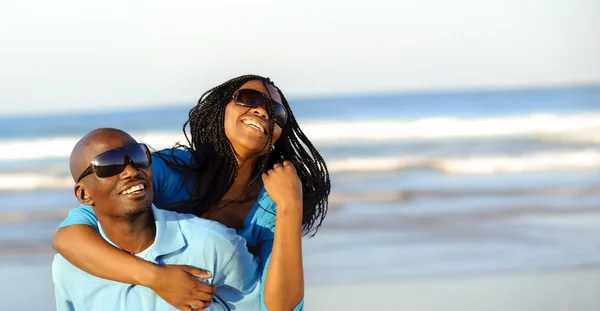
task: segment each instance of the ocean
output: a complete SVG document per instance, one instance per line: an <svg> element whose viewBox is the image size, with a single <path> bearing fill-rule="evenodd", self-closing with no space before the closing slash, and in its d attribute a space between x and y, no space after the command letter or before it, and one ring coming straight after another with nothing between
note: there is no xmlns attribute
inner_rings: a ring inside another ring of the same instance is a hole
<svg viewBox="0 0 600 311"><path fill-rule="evenodd" d="M327 161L332 183L329 214L320 233L305 242L305 267L309 284L433 275L476 273L506 269L533 269L600 264L600 86L537 89L449 92L290 99L290 104L301 127ZM155 108L125 108L121 111L0 118L0 252L5 259L18 260L52 252L49 245L52 234L69 209L77 206L68 169L68 156L75 142L84 134L97 127L121 128L156 149L170 147L183 140L182 126L193 103Z"/></svg>
<svg viewBox="0 0 600 311"><path fill-rule="evenodd" d="M600 87L571 88L505 91L364 96L291 100L291 106L302 129L326 159L332 178L334 201L377 194L408 196L413 200L429 200L449 195L458 199L479 194L490 197L489 203L499 200L532 199L537 191L543 193L538 196L539 204L557 204L545 196L543 191L577 189L599 185L598 172L600 165ZM19 213L28 218L41 210L47 211L72 208L74 200L71 193L72 183L68 170L68 156L74 144L82 135L97 127L115 127L130 132L133 136L157 149L173 146L176 141L184 141L181 128L193 103L162 108L142 108L98 113L0 118L0 213Z"/></svg>

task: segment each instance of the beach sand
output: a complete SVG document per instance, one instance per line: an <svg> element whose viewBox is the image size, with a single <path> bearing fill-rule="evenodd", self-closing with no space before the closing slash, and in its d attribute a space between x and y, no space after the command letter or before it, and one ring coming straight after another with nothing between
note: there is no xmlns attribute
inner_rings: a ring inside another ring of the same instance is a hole
<svg viewBox="0 0 600 311"><path fill-rule="evenodd" d="M314 239L304 239L304 262L306 286L306 311L353 310L395 310L526 311L600 311L600 208L559 209L537 208L507 208L495 210L433 212L421 209L381 208L370 207L367 212L362 206L350 207L331 212L328 222ZM51 273L52 250L49 241L60 219L55 219L47 223L42 220L21 223L5 222L0 224L5 233L0 240L0 311L25 310L54 310L54 297Z"/></svg>
<svg viewBox="0 0 600 311"><path fill-rule="evenodd" d="M600 310L600 267L549 272L534 272L465 277L438 277L386 282L368 283L357 285L313 286L307 288L306 297L306 310L324 311L329 310L384 310L429 311L451 310L470 311L594 311Z"/></svg>
<svg viewBox="0 0 600 311"><path fill-rule="evenodd" d="M411 278L347 285L308 285L306 291L306 311L353 310L394 310L437 311L441 310L480 311L538 311L600 311L600 267L591 267L548 272L525 272L468 276L430 277ZM49 258L44 258L36 261L26 262L5 262L0 264L0 274L2 278L0 285L0 311L54 310L54 299Z"/></svg>

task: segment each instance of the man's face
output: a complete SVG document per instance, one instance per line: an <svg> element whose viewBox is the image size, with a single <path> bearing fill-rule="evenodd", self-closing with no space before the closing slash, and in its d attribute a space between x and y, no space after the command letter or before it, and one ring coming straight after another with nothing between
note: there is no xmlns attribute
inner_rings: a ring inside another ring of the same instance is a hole
<svg viewBox="0 0 600 311"><path fill-rule="evenodd" d="M150 166L141 168L133 166L131 163L126 166L124 170L116 175L102 178L98 177L95 173L88 175L81 180L81 190L86 192L90 202L98 213L113 217L125 217L138 215L150 210L153 201L152 180L152 172ZM137 143L131 136L118 132L101 133L85 150L85 163L89 165L95 156L99 155L111 150Z"/></svg>

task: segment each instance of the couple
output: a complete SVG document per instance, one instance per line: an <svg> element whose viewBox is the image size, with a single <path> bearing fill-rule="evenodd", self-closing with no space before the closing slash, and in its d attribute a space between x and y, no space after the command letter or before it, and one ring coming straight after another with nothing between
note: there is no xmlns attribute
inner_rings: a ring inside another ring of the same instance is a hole
<svg viewBox="0 0 600 311"><path fill-rule="evenodd" d="M148 161L153 175L144 175L137 165L122 166L124 171L108 165L124 163L99 162L101 158L86 170L94 156L122 145L138 146L126 134L120 144L102 145L104 149L84 148L85 153L78 152L79 147L86 142L85 138L76 146L72 159L72 172L76 181L81 177L75 188L75 193L83 205L71 211L56 233L52 246L61 254L54 262L68 262L98 279L87 284L68 284L76 294L107 280L134 285L124 288L119 295L134 294L140 298L144 290L151 291L179 310L190 310L218 304L246 311L243 306L236 306L235 296L244 293L250 304L253 295L258 296L257 308L264 310L302 310L304 289L301 244L301 234L317 230L326 214L330 183L326 166L322 158L300 129L282 93L269 79L258 76L242 76L223 83L203 94L184 125L184 130L189 126L190 136L185 132L188 145L155 152ZM209 271L176 264L159 256L152 262L141 259L154 257L158 251L168 251L182 245L180 240L166 241L162 250L161 223L172 225L172 221L160 221L165 210L191 214L220 223L232 229L247 242L247 247L259 262L252 263L246 254L231 246L240 247L242 241L223 228L188 215L176 216L184 222L207 224L198 235L185 235L187 224L178 226L189 244L208 239L204 232L210 229L227 238L228 250L223 253L207 254L207 245L190 246L190 253L177 255L190 258L177 264L189 264ZM121 196L108 186L121 187L132 180L140 180L146 176L145 188L126 195L143 200L137 203L143 211L144 200L152 200L154 216L159 223L151 232L121 238L132 243L129 249L114 247L101 236L110 238L109 230L131 230L132 220L143 222L138 217L119 217L123 210L115 210L101 216L97 203L87 191L104 191L105 206L137 207L131 200ZM116 227L108 229L97 224L108 218L117 220ZM240 263L225 267L225 271L214 270L231 257ZM114 295L103 299L107 307L119 308ZM193 263L216 259L207 266ZM252 277L259 278L257 288L252 287ZM193 249L204 249L203 253L195 255ZM146 254L142 249L154 242ZM130 227L118 224L126 219ZM288 160L292 165L276 165ZM155 234L157 239L143 239ZM221 292L218 286L227 283ZM237 270L232 276L228 269ZM250 269L244 265L258 265ZM151 192L154 199L147 199ZM224 278L221 284L217 277ZM86 138L95 136L96 131Z"/></svg>

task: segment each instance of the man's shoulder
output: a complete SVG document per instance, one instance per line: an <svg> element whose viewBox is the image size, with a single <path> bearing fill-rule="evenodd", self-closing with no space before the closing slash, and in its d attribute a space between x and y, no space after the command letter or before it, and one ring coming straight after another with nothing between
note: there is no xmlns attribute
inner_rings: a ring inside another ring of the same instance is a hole
<svg viewBox="0 0 600 311"><path fill-rule="evenodd" d="M90 278L96 278L96 277L78 268L67 260L60 254L55 254L53 259L52 266L52 271L54 275L61 276L67 276L71 279Z"/></svg>
<svg viewBox="0 0 600 311"><path fill-rule="evenodd" d="M198 242L205 246L215 245L221 248L231 248L246 247L246 240L237 234L235 230L227 227L219 222L198 217L192 214L188 214L165 210L160 210L160 213L163 213L162 217L166 219L172 219L177 221L181 231L187 241L194 245Z"/></svg>
<svg viewBox="0 0 600 311"><path fill-rule="evenodd" d="M65 288L69 288L71 283L78 283L81 279L86 277L86 275L91 276L76 267L69 262L62 256L60 254L56 254L53 259L52 264L52 274L53 280L55 284L59 284Z"/></svg>
<svg viewBox="0 0 600 311"><path fill-rule="evenodd" d="M219 222L198 217L194 215L186 214L178 214L179 222L182 229L187 238L196 238L204 240L210 240L216 243L235 248L242 244L245 246L245 239L239 236L235 230L227 227Z"/></svg>
<svg viewBox="0 0 600 311"><path fill-rule="evenodd" d="M52 267L53 273L61 273L66 270L70 270L74 266L66 260L63 256L59 254L55 254L52 263Z"/></svg>

